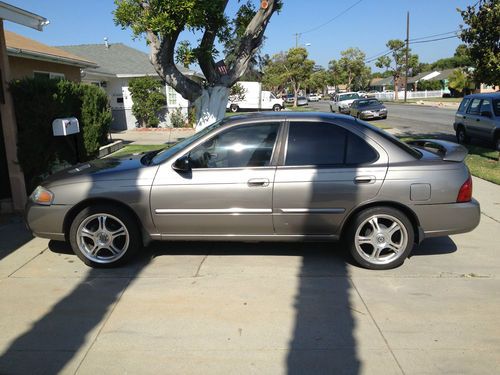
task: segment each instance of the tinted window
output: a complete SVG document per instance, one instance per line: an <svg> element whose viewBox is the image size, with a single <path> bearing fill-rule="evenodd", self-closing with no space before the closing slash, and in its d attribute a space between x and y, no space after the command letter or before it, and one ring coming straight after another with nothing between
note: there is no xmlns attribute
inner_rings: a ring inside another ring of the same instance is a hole
<svg viewBox="0 0 500 375"><path fill-rule="evenodd" d="M469 114L477 115L479 114L480 104L481 100L479 99L473 99L471 104L467 112Z"/></svg>
<svg viewBox="0 0 500 375"><path fill-rule="evenodd" d="M491 114L491 103L490 99L483 99L481 106L480 113L486 112L490 112Z"/></svg>
<svg viewBox="0 0 500 375"><path fill-rule="evenodd" d="M260 167L269 165L277 136L279 125L278 123L244 126L237 127L224 132L210 139L194 149L189 155L191 164L193 168L227 168L250 167Z"/></svg>
<svg viewBox="0 0 500 375"><path fill-rule="evenodd" d="M291 123L289 131L286 160L284 164L289 166L308 165L338 165L344 163L346 140L347 132L343 129L330 124L320 123Z"/></svg>
<svg viewBox="0 0 500 375"><path fill-rule="evenodd" d="M373 162L378 158L377 152L364 140L358 136L352 133L348 132L347 144L346 157L345 163L350 165L355 164L365 164Z"/></svg>
<svg viewBox="0 0 500 375"><path fill-rule="evenodd" d="M459 107L458 112L464 112L467 106L470 101L470 98L464 98L461 103Z"/></svg>
<svg viewBox="0 0 500 375"><path fill-rule="evenodd" d="M493 109L495 116L500 116L500 99L494 99L493 102Z"/></svg>

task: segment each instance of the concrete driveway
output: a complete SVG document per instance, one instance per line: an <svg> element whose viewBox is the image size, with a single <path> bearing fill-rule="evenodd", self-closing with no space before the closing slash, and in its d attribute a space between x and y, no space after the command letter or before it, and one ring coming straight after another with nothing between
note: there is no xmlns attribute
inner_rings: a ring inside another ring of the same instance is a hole
<svg viewBox="0 0 500 375"><path fill-rule="evenodd" d="M91 270L83 265L64 244L29 238L17 222L0 224L0 349L0 374L7 374L399 374L494 374L500 366L500 271L498 235L500 231L500 187L475 179L475 195L484 204L481 225L471 233L426 241L414 250L412 257L399 269L379 272L365 270L354 266L340 246L328 244L154 243L130 266L112 270Z"/></svg>

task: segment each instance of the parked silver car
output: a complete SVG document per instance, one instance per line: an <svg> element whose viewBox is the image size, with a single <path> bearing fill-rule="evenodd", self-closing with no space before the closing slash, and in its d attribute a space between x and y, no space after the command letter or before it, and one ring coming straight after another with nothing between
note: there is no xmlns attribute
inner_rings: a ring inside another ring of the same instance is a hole
<svg viewBox="0 0 500 375"><path fill-rule="evenodd" d="M455 116L454 128L456 132L457 139L459 143L468 143L472 137L492 142L497 150L500 151L500 93L495 93L477 94L465 96L460 105Z"/></svg>
<svg viewBox="0 0 500 375"><path fill-rule="evenodd" d="M345 240L355 260L365 268L385 269L401 265L410 253L413 245L427 238L471 231L479 224L480 206L472 197L472 181L464 160L467 151L463 146L443 141L419 141L413 146L401 142L384 131L349 116L320 113L292 113L249 114L225 119L165 150L119 159L102 159L72 167L51 177L34 191L26 208L27 223L36 236L69 241L77 256L89 266L109 266L123 263L151 240L214 240L261 241Z"/></svg>

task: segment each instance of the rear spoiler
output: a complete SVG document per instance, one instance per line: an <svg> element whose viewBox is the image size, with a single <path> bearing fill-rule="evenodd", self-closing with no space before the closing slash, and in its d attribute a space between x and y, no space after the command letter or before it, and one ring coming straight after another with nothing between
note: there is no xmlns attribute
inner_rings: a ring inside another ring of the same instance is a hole
<svg viewBox="0 0 500 375"><path fill-rule="evenodd" d="M427 149L429 151L436 153L441 156L444 161L461 162L464 160L468 153L468 150L464 146L451 142L442 140L428 139L420 139L417 140L406 142L407 144L421 148Z"/></svg>

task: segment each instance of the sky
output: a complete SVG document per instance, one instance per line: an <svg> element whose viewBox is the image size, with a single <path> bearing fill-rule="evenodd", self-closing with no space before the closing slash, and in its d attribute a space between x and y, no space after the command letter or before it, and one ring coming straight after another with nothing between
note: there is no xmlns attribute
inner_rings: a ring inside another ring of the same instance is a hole
<svg viewBox="0 0 500 375"><path fill-rule="evenodd" d="M456 9L475 4L474 0L307 0L283 0L284 6L280 13L274 15L266 31L266 39L263 52L272 55L296 46L296 33L301 33L298 44L307 48L311 59L315 60L317 64L327 67L330 60L339 58L341 51L351 47L359 47L369 58L387 50L385 43L390 39L404 39L406 35L406 13L410 11L410 39L445 33L458 30L462 20ZM48 19L51 23L41 32L5 21L6 29L52 46L63 45L103 43L104 36L108 38L109 43L123 43L148 53L148 48L143 38L133 40L131 32L114 25L112 12L115 7L113 0L87 0L83 1L67 0L6 0L11 4L40 15ZM412 52L418 54L420 62L432 62L438 59L452 56L460 41L458 37L434 42L411 45ZM199 36L184 31L179 40L189 40L195 44ZM238 6L238 0L229 0L228 13L233 15ZM256 4L260 4L259 0L252 0Z"/></svg>

